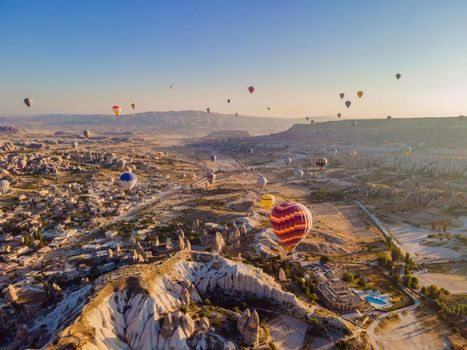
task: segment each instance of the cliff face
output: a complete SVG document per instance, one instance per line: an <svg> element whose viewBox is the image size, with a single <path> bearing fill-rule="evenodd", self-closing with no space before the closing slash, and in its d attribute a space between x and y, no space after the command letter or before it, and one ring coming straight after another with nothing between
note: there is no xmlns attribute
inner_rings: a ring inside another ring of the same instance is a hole
<svg viewBox="0 0 467 350"><path fill-rule="evenodd" d="M275 303L288 305L299 313L308 313L312 310L300 303L293 294L283 291L274 279L255 267L223 258L217 254L181 252L175 257L157 267L151 267L135 276L129 271L121 271L108 282L103 282L103 287L86 307L78 320L61 334L56 348L64 348L70 343L88 349L158 349L163 350L188 349L195 344L201 350L213 342L223 345L220 349L236 348L231 342L209 331L205 320L196 316L181 312L191 301L200 302L205 292L219 289L228 294L243 295L253 295L259 298L265 298Z"/></svg>

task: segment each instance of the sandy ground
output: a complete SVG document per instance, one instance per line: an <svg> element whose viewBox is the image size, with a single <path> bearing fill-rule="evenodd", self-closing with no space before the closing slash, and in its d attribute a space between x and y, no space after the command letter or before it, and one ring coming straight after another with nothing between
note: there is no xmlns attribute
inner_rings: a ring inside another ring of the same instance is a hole
<svg viewBox="0 0 467 350"><path fill-rule="evenodd" d="M279 349L296 350L302 349L305 338L308 325L304 322L298 319L287 316L282 315L274 318L268 322L269 327L272 340Z"/></svg>
<svg viewBox="0 0 467 350"><path fill-rule="evenodd" d="M354 204L345 205L341 204L335 206L329 203L320 203L311 205L311 211L314 218L314 227L326 231L330 234L338 236L344 239L344 241L350 244L362 241L373 241L379 237L376 231L367 228L367 224L359 217L357 208Z"/></svg>
<svg viewBox="0 0 467 350"><path fill-rule="evenodd" d="M460 294L467 293L467 276L458 274L446 273L418 272L414 274L419 280L421 286L428 286L434 284L447 290L451 293Z"/></svg>
<svg viewBox="0 0 467 350"><path fill-rule="evenodd" d="M422 350L436 350L449 349L449 344L445 336L449 334L448 330L444 328L438 320L432 316L426 316L418 317L417 311L413 310L406 313L400 313L400 320L388 323L383 329L378 329L376 333L376 338L382 349L387 350L407 350L411 349Z"/></svg>
<svg viewBox="0 0 467 350"><path fill-rule="evenodd" d="M404 251L408 251L412 255L419 261L432 261L445 260L458 259L462 258L462 254L449 248L443 247L426 246L422 244L426 237L433 232L429 230L405 224L392 224L386 226L394 235Z"/></svg>

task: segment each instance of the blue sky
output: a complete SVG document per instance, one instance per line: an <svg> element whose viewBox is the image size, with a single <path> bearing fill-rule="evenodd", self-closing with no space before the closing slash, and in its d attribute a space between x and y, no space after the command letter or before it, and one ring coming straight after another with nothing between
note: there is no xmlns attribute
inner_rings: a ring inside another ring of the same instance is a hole
<svg viewBox="0 0 467 350"><path fill-rule="evenodd" d="M14 115L52 113L111 113L111 105L121 105L125 114L133 101L137 104L137 111L201 109L208 107L217 112L293 117L331 115L340 112L349 117L435 116L467 114L467 1L398 0L394 1L339 0L195 0L1 0L0 5L0 115ZM343 91L354 104L347 110L337 95ZM27 95L36 101L31 109L26 108L22 101ZM359 101L355 94L359 90L365 90L365 96ZM256 91L251 97L247 90L249 85L255 85ZM404 76L398 81L393 77L398 71Z"/></svg>

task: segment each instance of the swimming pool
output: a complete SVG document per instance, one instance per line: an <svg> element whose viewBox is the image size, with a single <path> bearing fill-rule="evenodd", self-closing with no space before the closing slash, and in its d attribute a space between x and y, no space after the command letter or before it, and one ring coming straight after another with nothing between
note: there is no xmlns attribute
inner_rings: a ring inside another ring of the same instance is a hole
<svg viewBox="0 0 467 350"><path fill-rule="evenodd" d="M366 300L371 303L373 304L380 305L386 305L386 302L384 300L370 296L366 296L365 299Z"/></svg>

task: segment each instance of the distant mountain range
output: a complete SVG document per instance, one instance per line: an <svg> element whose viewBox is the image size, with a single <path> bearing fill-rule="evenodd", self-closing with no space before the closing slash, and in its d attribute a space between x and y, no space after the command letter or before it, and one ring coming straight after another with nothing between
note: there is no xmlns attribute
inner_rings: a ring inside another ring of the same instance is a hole
<svg viewBox="0 0 467 350"><path fill-rule="evenodd" d="M233 140L229 142L219 142L219 145L227 150L234 150L241 149L248 150L253 147L262 147L270 149L276 149L299 150L324 147L329 145L370 147L392 145L409 145L418 149L449 149L467 152L467 119L456 117L442 117L440 118L405 118L388 120L382 119L342 120L319 123L311 125L302 123L294 125L287 130L273 134Z"/></svg>
<svg viewBox="0 0 467 350"><path fill-rule="evenodd" d="M84 129L91 129L98 132L122 132L173 133L193 135L203 135L214 131L229 130L245 130L254 134L266 134L286 130L294 124L306 121L301 119L293 119L266 117L238 116L215 113L209 113L201 111L170 111L166 112L148 112L125 115L116 118L109 115L41 115L30 117L0 117L0 126L7 126L55 131L80 131ZM325 121L332 118L318 117L314 121Z"/></svg>

